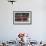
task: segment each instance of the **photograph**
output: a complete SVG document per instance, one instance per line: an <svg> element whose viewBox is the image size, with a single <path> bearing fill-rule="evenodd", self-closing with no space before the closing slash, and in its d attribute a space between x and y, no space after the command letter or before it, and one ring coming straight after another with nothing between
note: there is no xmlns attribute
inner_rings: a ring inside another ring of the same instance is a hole
<svg viewBox="0 0 46 46"><path fill-rule="evenodd" d="M32 12L30 11L13 11L13 24L32 24Z"/></svg>

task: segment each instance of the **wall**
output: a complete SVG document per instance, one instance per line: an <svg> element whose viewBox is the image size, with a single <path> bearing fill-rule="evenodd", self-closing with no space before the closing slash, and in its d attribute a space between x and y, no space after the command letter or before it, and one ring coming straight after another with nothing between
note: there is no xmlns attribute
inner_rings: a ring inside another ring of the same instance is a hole
<svg viewBox="0 0 46 46"><path fill-rule="evenodd" d="M46 30L45 26L46 28L46 21L45 23L46 15L45 17L46 14L44 14L46 10L45 9L45 5L44 1L46 0L42 1L44 0L18 0L12 5L11 3L6 0L0 0L0 40L12 40L10 39L14 40L15 40L15 39L17 36L19 32L23 32L27 33L31 35L30 37L34 40L40 41L41 40L46 40L45 35L46 35L45 31L46 33L45 29ZM14 25L13 22L13 11L32 11L32 25Z"/></svg>

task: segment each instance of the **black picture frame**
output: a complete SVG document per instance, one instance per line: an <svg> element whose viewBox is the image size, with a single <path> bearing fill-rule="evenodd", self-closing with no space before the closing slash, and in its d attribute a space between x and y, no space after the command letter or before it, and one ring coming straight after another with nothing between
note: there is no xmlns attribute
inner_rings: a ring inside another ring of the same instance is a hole
<svg viewBox="0 0 46 46"><path fill-rule="evenodd" d="M32 24L32 11L13 11L13 24L18 25L27 25Z"/></svg>

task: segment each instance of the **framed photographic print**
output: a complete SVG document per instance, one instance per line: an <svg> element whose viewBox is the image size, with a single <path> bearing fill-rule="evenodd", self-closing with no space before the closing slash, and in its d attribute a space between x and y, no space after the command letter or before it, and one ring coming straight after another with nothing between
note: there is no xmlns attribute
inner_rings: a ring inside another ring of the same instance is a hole
<svg viewBox="0 0 46 46"><path fill-rule="evenodd" d="M13 24L18 24L16 25L21 24L19 25L24 24L32 24L32 12L30 11L13 11Z"/></svg>

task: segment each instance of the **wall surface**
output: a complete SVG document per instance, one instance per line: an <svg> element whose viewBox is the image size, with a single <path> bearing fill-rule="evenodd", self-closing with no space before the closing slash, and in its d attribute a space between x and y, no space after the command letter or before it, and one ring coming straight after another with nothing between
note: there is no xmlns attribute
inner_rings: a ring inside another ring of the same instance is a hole
<svg viewBox="0 0 46 46"><path fill-rule="evenodd" d="M42 40L46 40L46 12L45 14L46 10L45 8L46 8L45 4L46 6L45 2L46 4L45 0L17 0L13 5L9 2L6 0L0 0L0 40L15 40L15 39L17 36L19 32L23 32L27 33L31 35L30 37L34 40L41 41ZM32 25L14 25L13 22L13 11L32 11Z"/></svg>

